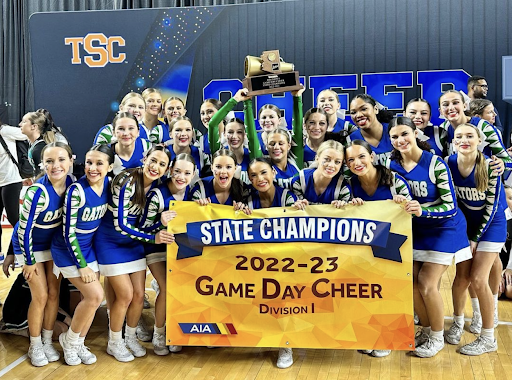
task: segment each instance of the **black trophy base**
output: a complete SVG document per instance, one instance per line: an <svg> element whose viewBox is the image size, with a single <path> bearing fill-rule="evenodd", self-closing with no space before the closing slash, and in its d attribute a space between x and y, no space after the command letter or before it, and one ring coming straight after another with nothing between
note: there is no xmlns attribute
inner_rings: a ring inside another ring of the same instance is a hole
<svg viewBox="0 0 512 380"><path fill-rule="evenodd" d="M253 96L258 95L278 93L298 90L302 87L299 80L299 75L298 71L275 74L267 74L263 75L246 77L242 82L244 87L249 90L248 95Z"/></svg>

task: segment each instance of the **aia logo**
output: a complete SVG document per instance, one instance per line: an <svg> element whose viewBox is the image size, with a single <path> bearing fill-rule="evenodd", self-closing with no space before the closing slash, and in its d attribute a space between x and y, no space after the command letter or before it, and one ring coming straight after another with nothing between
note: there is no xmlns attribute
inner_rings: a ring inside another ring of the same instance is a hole
<svg viewBox="0 0 512 380"><path fill-rule="evenodd" d="M72 53L71 64L82 64L82 58L80 46L81 44L85 52L83 55L83 60L86 65L93 68L104 67L109 63L121 63L125 61L126 57L126 53L121 53L115 54L115 46L120 47L125 45L125 41L123 37L119 36L112 36L108 37L101 33L90 33L83 37L69 37L65 38L65 45L71 45Z"/></svg>

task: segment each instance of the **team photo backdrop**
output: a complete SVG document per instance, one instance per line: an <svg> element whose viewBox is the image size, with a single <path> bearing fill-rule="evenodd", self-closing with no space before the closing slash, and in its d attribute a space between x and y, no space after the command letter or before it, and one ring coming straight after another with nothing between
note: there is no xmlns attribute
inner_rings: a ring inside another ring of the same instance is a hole
<svg viewBox="0 0 512 380"><path fill-rule="evenodd" d="M496 103L503 125L508 126L510 107L500 100L502 75L501 68L502 56L512 55L512 28L507 27L512 5L506 0L483 2L479 0L387 0L318 0L312 1L298 0L225 6L108 11L37 13L30 18L30 45L32 50L35 97L35 106L49 109L57 123L68 135L79 160L91 144L95 134L101 126L111 121L123 96L130 91L142 92L147 87L158 87L166 97L172 95L182 97L186 102L187 114L200 130L199 109L202 99L212 97L226 101L241 85L245 55L259 56L263 50L279 49L285 61L294 63L306 88L304 95L304 110L313 106L316 95L325 88L332 88L338 92L342 108L348 108L349 98L358 93L369 93L389 109L401 113L408 99L421 96L429 100L433 109L433 122L438 123L437 100L442 91L450 88L465 89L468 75L485 75L490 86L488 97ZM290 94L260 96L255 99L255 109L266 103L274 103L283 110L290 126L292 101Z"/></svg>
<svg viewBox="0 0 512 380"><path fill-rule="evenodd" d="M414 329L412 297L412 257L411 216L392 201L380 201L337 209L329 205L309 206L305 212L286 207L255 210L250 217L228 206L215 204L200 206L192 202L172 202L169 207L178 213L168 227L176 238L176 243L168 246L167 265L167 343L173 345L328 348L411 350L414 346Z"/></svg>

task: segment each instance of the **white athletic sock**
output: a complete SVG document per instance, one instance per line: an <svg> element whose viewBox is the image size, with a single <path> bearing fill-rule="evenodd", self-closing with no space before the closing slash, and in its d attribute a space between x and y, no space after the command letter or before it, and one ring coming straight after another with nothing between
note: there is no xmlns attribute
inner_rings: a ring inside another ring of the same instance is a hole
<svg viewBox="0 0 512 380"><path fill-rule="evenodd" d="M80 333L75 332L70 328L69 328L66 334L66 338L69 344L74 346L78 344L78 340Z"/></svg>
<svg viewBox="0 0 512 380"><path fill-rule="evenodd" d="M122 331L119 331L115 332L109 329L109 340L116 341L122 340Z"/></svg>
<svg viewBox="0 0 512 380"><path fill-rule="evenodd" d="M478 298L471 298L471 303L473 311L474 312L479 312L480 314L480 308Z"/></svg>
<svg viewBox="0 0 512 380"><path fill-rule="evenodd" d="M85 341L85 337L79 337L78 340L78 344L80 345L84 345Z"/></svg>
<svg viewBox="0 0 512 380"><path fill-rule="evenodd" d="M464 314L458 316L454 314L453 316L454 320L455 323L459 326L464 326Z"/></svg>
<svg viewBox="0 0 512 380"><path fill-rule="evenodd" d="M444 338L444 330L439 331L435 331L431 330L430 335L433 338L435 338L439 340L443 340Z"/></svg>
<svg viewBox="0 0 512 380"><path fill-rule="evenodd" d="M487 329L483 328L481 330L481 336L489 339L493 341L494 341L494 328Z"/></svg>
<svg viewBox="0 0 512 380"><path fill-rule="evenodd" d="M161 335L165 334L165 323L164 326L160 327L156 327L158 326L154 325L154 333L163 334Z"/></svg>
<svg viewBox="0 0 512 380"><path fill-rule="evenodd" d="M138 327L129 327L127 324L125 327L125 336L135 336L136 334L136 328Z"/></svg>
<svg viewBox="0 0 512 380"><path fill-rule="evenodd" d="M493 294L495 309L499 308L498 307L498 294Z"/></svg>
<svg viewBox="0 0 512 380"><path fill-rule="evenodd" d="M50 342L51 344L53 335L53 330L47 330L43 328L42 331L41 337L42 337L43 344L46 342Z"/></svg>
<svg viewBox="0 0 512 380"><path fill-rule="evenodd" d="M41 335L34 337L30 336L30 345L33 346L41 346L42 344L42 340Z"/></svg>

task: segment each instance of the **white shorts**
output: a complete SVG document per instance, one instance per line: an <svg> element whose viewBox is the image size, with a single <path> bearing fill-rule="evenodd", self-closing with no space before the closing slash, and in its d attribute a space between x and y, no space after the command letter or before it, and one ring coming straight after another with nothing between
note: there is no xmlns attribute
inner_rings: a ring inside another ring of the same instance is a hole
<svg viewBox="0 0 512 380"><path fill-rule="evenodd" d="M42 263L44 262L53 260L50 250L45 250L43 251L39 251L33 252L36 263ZM24 265L25 263L25 259L24 255L16 255L16 259L17 261L20 265Z"/></svg>

